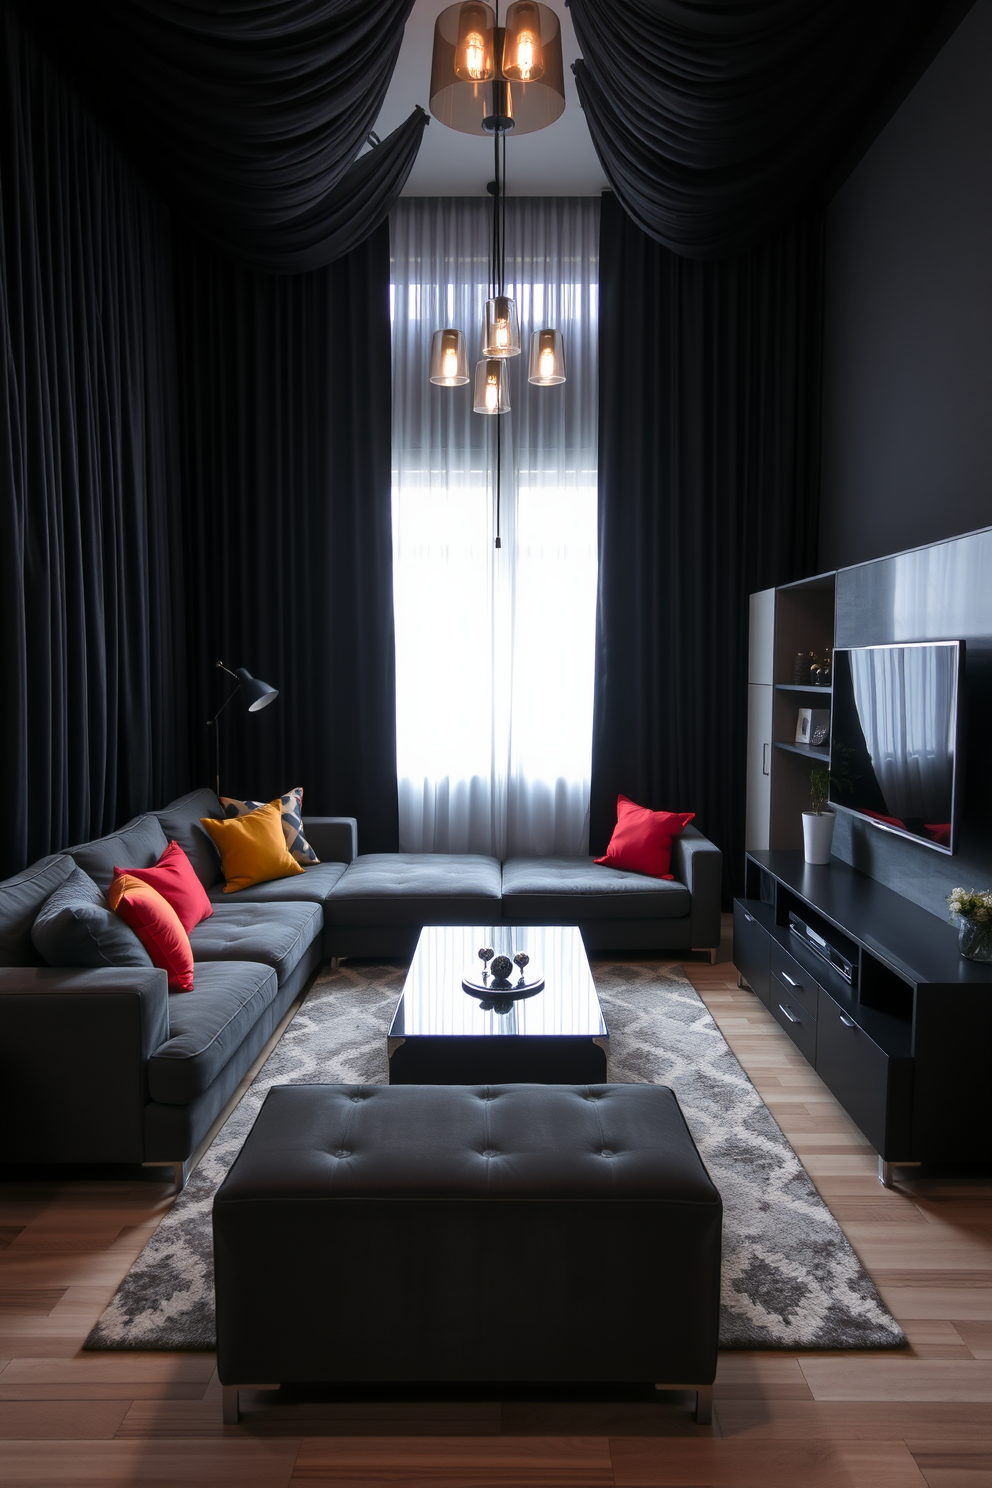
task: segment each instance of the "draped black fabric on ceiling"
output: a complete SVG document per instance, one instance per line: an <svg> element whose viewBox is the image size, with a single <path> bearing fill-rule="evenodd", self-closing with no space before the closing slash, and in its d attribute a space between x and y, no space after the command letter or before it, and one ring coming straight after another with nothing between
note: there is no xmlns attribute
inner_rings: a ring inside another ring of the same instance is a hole
<svg viewBox="0 0 992 1488"><path fill-rule="evenodd" d="M263 275L221 259L188 238L177 238L174 255L179 320L187 545L190 724L196 779L214 781L212 734L205 727L232 685L214 665L241 666L281 690L278 700L250 716L236 697L222 717L221 792L264 799L303 784L307 813L356 815L362 851L396 850L397 824L391 562L389 230L384 224L358 249L322 270L291 276Z"/></svg>
<svg viewBox="0 0 992 1488"><path fill-rule="evenodd" d="M310 270L350 251L386 218L414 163L428 118L419 108L379 146L358 158L376 121L393 72L413 0L223 0L53 0L21 0L46 45L59 53L93 107L115 129L120 142L148 179L195 230L220 250L253 267L279 273Z"/></svg>
<svg viewBox="0 0 992 1488"><path fill-rule="evenodd" d="M590 844L602 852L613 826L618 792L655 809L697 812L696 824L724 853L725 887L737 882L743 867L748 594L814 572L818 505L819 348L822 294L822 219L797 219L751 255L709 264L677 256L644 235L609 192L603 198L600 252L600 576Z"/></svg>
<svg viewBox="0 0 992 1488"><path fill-rule="evenodd" d="M179 661L183 648L177 453L170 433L175 407L169 220L23 28L16 11L0 7L0 320L4 341L0 365L0 615L4 699L0 770L8 789L0 845L0 878L56 847L93 835L171 795L185 776L185 701Z"/></svg>
<svg viewBox="0 0 992 1488"><path fill-rule="evenodd" d="M701 258L722 257L748 249L818 196L825 178L855 142L881 97L897 80L950 2L943 0L734 0L567 0L583 58L574 67L580 102L605 174L628 214L646 233L678 253Z"/></svg>

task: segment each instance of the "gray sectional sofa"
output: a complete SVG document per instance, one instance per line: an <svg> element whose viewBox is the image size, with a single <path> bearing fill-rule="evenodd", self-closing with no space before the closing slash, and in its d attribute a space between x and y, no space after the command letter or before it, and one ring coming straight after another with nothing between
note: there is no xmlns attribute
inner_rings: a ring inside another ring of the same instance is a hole
<svg viewBox="0 0 992 1488"><path fill-rule="evenodd" d="M721 857L718 849L690 827L674 845L671 883L597 866L589 859L515 859L507 862L476 855L357 854L357 823L349 818L306 818L305 831L321 862L302 873L225 895L219 857L199 818L224 815L216 794L202 789L128 823L114 833L41 860L0 885L0 1163L170 1164L183 1182L186 1163L301 990L325 959L368 956L409 957L424 924L579 924L589 950L679 951L716 948L720 934ZM39 911L79 866L105 893L117 865L138 868L155 863L172 838L185 849L215 908L190 934L195 966L193 992L169 993L165 971L144 965L86 968L44 965L30 934Z"/></svg>

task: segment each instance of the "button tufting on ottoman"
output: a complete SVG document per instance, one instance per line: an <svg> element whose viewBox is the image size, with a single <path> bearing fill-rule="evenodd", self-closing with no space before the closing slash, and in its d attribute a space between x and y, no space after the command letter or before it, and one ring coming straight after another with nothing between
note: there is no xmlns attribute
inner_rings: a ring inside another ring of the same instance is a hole
<svg viewBox="0 0 992 1488"><path fill-rule="evenodd" d="M238 1388L260 1382L646 1382L698 1391L697 1420L708 1420L718 1341L722 1204L696 1150L672 1091L655 1085L298 1086L271 1089L241 1153L216 1194L213 1211L219 1368L226 1420L238 1420Z"/></svg>

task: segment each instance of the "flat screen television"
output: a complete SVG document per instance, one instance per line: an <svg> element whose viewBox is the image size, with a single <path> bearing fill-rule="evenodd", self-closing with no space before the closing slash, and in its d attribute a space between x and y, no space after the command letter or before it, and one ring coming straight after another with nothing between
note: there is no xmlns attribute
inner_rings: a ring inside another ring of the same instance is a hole
<svg viewBox="0 0 992 1488"><path fill-rule="evenodd" d="M959 733L964 657L964 641L941 641L834 649L831 715L829 805L944 853L954 853L961 782Z"/></svg>

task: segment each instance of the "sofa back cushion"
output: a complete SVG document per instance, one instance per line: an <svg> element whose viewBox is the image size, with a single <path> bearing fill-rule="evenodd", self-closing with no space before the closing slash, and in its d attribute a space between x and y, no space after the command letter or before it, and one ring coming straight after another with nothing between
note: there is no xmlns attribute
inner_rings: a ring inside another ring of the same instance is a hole
<svg viewBox="0 0 992 1488"><path fill-rule="evenodd" d="M210 889L220 878L220 855L200 821L203 817L221 819L225 818L225 811L218 797L212 789L201 788L177 799L155 813L168 839L177 841L187 855L204 889Z"/></svg>
<svg viewBox="0 0 992 1488"><path fill-rule="evenodd" d="M85 968L119 966L150 968L153 963L137 936L122 919L110 911L105 898L96 884L83 869L77 867L49 897L38 913L31 933L35 948L46 964L57 967L76 967Z"/></svg>
<svg viewBox="0 0 992 1488"><path fill-rule="evenodd" d="M75 865L69 855L59 854L42 858L18 874L0 883L0 966L38 966L45 963L32 942L31 931L38 912L49 897L73 872Z"/></svg>
<svg viewBox="0 0 992 1488"><path fill-rule="evenodd" d="M156 863L169 844L157 817L149 814L135 818L112 834L68 849L76 865L84 869L105 895L115 875L115 864L146 868Z"/></svg>

